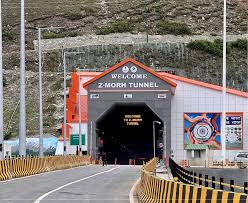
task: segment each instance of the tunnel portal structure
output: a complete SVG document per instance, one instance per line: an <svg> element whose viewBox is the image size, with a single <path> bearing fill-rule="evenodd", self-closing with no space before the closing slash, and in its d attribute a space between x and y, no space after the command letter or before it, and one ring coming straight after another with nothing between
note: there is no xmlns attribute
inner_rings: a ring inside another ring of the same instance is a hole
<svg viewBox="0 0 248 203"><path fill-rule="evenodd" d="M155 142L155 152L157 156L165 156L169 154L171 149L170 145L171 141L170 136L170 127L165 127L171 125L171 97L176 86L174 82L162 77L155 72L136 61L128 59L107 70L98 76L87 82L84 85L88 92L88 123L92 125L88 129L88 134L92 136L92 140L89 140L89 149L95 158L100 153L104 151L111 160L116 158L121 162L130 159L145 159L153 157L153 142ZM153 127L155 130L155 140L153 140Z"/></svg>

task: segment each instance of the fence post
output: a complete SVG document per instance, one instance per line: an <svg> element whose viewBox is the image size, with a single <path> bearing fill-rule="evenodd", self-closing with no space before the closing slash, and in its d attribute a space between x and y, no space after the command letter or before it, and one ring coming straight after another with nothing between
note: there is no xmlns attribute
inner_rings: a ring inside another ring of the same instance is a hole
<svg viewBox="0 0 248 203"><path fill-rule="evenodd" d="M215 182L215 178L216 177L212 176L212 188L216 189L215 188L215 185L214 180Z"/></svg>
<svg viewBox="0 0 248 203"><path fill-rule="evenodd" d="M190 172L190 182L193 183L194 182L194 178L193 177L194 173L192 172Z"/></svg>
<svg viewBox="0 0 248 203"><path fill-rule="evenodd" d="M194 183L198 182L197 181L197 178L196 180L197 173L194 173Z"/></svg>
<svg viewBox="0 0 248 203"><path fill-rule="evenodd" d="M219 185L220 189L220 190L224 190L224 185L222 183L224 182L224 178L220 178L220 187Z"/></svg>
<svg viewBox="0 0 248 203"><path fill-rule="evenodd" d="M208 180L207 182L208 178L208 175L205 175L205 187L208 187Z"/></svg>
<svg viewBox="0 0 248 203"><path fill-rule="evenodd" d="M248 194L248 187L247 189L248 185L248 182L244 182L244 193L247 194Z"/></svg>
<svg viewBox="0 0 248 203"><path fill-rule="evenodd" d="M202 179L201 181L202 177L202 174L199 174L199 185L202 185Z"/></svg>
<svg viewBox="0 0 248 203"><path fill-rule="evenodd" d="M233 186L234 184L234 180L230 180L230 189L233 193L234 192L234 188Z"/></svg>

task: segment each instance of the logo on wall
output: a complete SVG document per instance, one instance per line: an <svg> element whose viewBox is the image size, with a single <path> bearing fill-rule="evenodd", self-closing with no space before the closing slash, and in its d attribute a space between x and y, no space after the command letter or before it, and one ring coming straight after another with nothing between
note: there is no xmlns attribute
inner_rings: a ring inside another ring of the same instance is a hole
<svg viewBox="0 0 248 203"><path fill-rule="evenodd" d="M137 67L136 66L132 66L130 69L132 73L136 73L137 71Z"/></svg>
<svg viewBox="0 0 248 203"><path fill-rule="evenodd" d="M221 149L221 113L184 113L184 145L191 144L207 144L210 149ZM226 149L238 149L242 148L242 114L239 113L235 114L227 114L226 119Z"/></svg>
<svg viewBox="0 0 248 203"><path fill-rule="evenodd" d="M129 71L129 67L125 66L122 68L123 73L128 73Z"/></svg>

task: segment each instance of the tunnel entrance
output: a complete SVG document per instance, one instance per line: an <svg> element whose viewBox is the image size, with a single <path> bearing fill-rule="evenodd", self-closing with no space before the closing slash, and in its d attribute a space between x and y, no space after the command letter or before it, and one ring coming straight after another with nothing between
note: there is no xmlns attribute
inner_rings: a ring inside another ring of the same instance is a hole
<svg viewBox="0 0 248 203"><path fill-rule="evenodd" d="M116 158L118 164L128 164L129 159L135 159L137 164L142 164L144 159L146 161L153 157L154 150L153 143L153 124L155 127L155 146L156 156L162 156L163 140L163 121L144 103L115 103L112 107L105 112L96 122L96 141L99 154L105 152L107 156L107 161L112 164Z"/></svg>

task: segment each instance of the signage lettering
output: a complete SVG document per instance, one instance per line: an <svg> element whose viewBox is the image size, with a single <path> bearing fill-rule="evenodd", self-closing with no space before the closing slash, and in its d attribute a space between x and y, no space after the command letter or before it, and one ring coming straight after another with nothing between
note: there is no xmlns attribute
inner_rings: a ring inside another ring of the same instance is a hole
<svg viewBox="0 0 248 203"><path fill-rule="evenodd" d="M141 116L142 115L125 115L123 120L125 120L123 121L127 124L125 125L132 126L138 126L141 124L139 123L143 121L143 120Z"/></svg>
<svg viewBox="0 0 248 203"><path fill-rule="evenodd" d="M111 74L113 80L114 79L146 79L148 78L147 75L148 74Z"/></svg>
<svg viewBox="0 0 248 203"><path fill-rule="evenodd" d="M108 88L113 88L111 89L120 88L157 88L159 87L157 83L155 82L141 82L127 83L123 82L125 83L98 83L98 87L99 89Z"/></svg>
<svg viewBox="0 0 248 203"><path fill-rule="evenodd" d="M111 80L107 82L98 82L98 89L151 89L158 88L160 87L158 82L155 82L153 78L148 73L138 72L138 68L135 66L127 67L129 66L124 66L123 65L122 72L118 73L113 73L109 75Z"/></svg>

